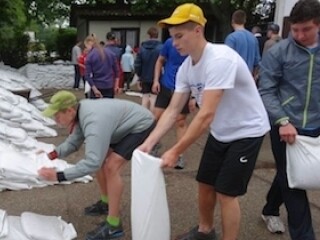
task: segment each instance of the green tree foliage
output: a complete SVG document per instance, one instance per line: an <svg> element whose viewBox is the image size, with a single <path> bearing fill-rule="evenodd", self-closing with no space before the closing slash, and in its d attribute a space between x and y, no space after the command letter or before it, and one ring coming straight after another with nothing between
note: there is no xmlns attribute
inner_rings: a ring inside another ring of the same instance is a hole
<svg viewBox="0 0 320 240"><path fill-rule="evenodd" d="M21 32L15 32L13 38L8 41L2 42L1 46L1 60L7 65L18 68L26 64L27 62L27 54L28 48L29 36L20 31Z"/></svg>
<svg viewBox="0 0 320 240"><path fill-rule="evenodd" d="M71 53L72 47L76 44L77 38L76 33L76 29L70 28L66 29L59 29L57 37L57 41L56 41L58 53L60 57L60 59L65 60L70 60L71 58Z"/></svg>
<svg viewBox="0 0 320 240"><path fill-rule="evenodd" d="M0 0L0 37L1 40L14 38L15 30L20 30L24 28L25 26L26 20L24 4L23 0L14 0L16 1L8 0Z"/></svg>
<svg viewBox="0 0 320 240"><path fill-rule="evenodd" d="M28 37L23 33L25 28L26 19L24 2L21 0L14 0L16 1L8 0L0 0L0 43L0 57L2 61L6 64L10 65L14 67L19 67L25 64L27 60L27 51Z"/></svg>
<svg viewBox="0 0 320 240"><path fill-rule="evenodd" d="M34 20L41 24L45 26L50 26L54 24L56 24L61 25L61 24L64 20L68 19L69 15L70 8L72 1L70 0L23 0L25 4L26 8L26 14L29 22L33 20Z"/></svg>

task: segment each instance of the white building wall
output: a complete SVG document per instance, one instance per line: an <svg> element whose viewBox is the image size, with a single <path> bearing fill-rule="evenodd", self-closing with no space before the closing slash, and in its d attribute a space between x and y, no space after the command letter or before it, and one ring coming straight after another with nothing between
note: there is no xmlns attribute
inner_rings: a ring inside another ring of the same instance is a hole
<svg viewBox="0 0 320 240"><path fill-rule="evenodd" d="M140 34L139 39L140 37L140 42L144 41L148 39L147 30L152 26L156 26L156 22L152 21L142 21L136 20L138 21L90 21L89 23L88 30L89 34L93 34L92 33L96 34L97 38L100 40L105 41L105 37L107 32L111 31L112 28L139 28L140 30ZM161 39L161 31L159 27L159 39Z"/></svg>
<svg viewBox="0 0 320 240"><path fill-rule="evenodd" d="M298 0L276 0L276 4L275 17L274 22L278 24L280 27L280 32L282 32L283 26L283 21L284 17L289 16L291 10L297 1Z"/></svg>
<svg viewBox="0 0 320 240"><path fill-rule="evenodd" d="M282 34L283 25L283 21L284 17L288 17L291 11L291 10L295 4L298 0L276 0L276 6L274 22L278 24L280 27L280 31Z"/></svg>

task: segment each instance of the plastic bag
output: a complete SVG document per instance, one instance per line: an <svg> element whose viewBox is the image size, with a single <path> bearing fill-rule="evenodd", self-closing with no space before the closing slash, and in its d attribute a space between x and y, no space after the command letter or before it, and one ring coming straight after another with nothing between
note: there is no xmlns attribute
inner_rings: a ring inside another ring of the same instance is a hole
<svg viewBox="0 0 320 240"><path fill-rule="evenodd" d="M161 160L138 150L135 150L132 159L132 184L131 213L132 235L132 240L170 240L170 223L169 212L166 193L164 177L161 167Z"/></svg>
<svg viewBox="0 0 320 240"><path fill-rule="evenodd" d="M294 144L287 144L286 150L287 160L287 168L288 184L290 188L307 189L320 189L320 174L319 176L320 168L320 136L316 138L298 135Z"/></svg>

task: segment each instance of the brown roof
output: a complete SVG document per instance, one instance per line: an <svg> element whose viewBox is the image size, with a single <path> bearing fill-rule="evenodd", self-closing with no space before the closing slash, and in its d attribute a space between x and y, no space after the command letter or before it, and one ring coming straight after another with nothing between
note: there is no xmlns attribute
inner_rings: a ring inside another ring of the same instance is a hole
<svg viewBox="0 0 320 240"><path fill-rule="evenodd" d="M157 20L169 16L172 12L174 8L170 8L162 9L159 8L155 11L133 11L131 5L127 4L102 4L94 6L86 5L79 5L74 4L71 5L70 20L70 26L77 26L77 22L78 18L82 18L90 20L125 20L129 19L150 20ZM208 15L214 16L210 11L210 6L202 6L208 18ZM203 5L202 3L198 5Z"/></svg>

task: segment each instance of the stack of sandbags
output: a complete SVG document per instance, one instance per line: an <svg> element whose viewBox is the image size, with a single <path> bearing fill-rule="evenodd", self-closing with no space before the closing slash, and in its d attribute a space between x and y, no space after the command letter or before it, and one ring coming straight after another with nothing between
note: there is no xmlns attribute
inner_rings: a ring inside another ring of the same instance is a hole
<svg viewBox="0 0 320 240"><path fill-rule="evenodd" d="M20 96L12 94L11 92L6 90L7 89L0 88L0 118L2 122L14 127L18 127L22 128L27 131L29 136L38 137L53 137L57 136L57 132L53 129L47 126L55 125L55 121L49 118L43 116L40 111L36 107L31 104L24 98Z"/></svg>
<svg viewBox="0 0 320 240"><path fill-rule="evenodd" d="M70 184L75 182L88 183L94 179L89 175L69 181L61 182L62 183L56 182L46 181L40 178L37 171L43 167L54 168L58 171L62 171L65 169L74 166L61 159L50 160L45 153L40 154L29 152L22 152L10 151L6 151L0 151L0 192L4 190L22 190L43 187L56 184Z"/></svg>
<svg viewBox="0 0 320 240"><path fill-rule="evenodd" d="M3 240L71 240L77 238L77 233L72 223L68 223L63 220L60 216L47 216L34 213L30 212L24 212L19 216L8 216L5 210L0 209L0 239Z"/></svg>

